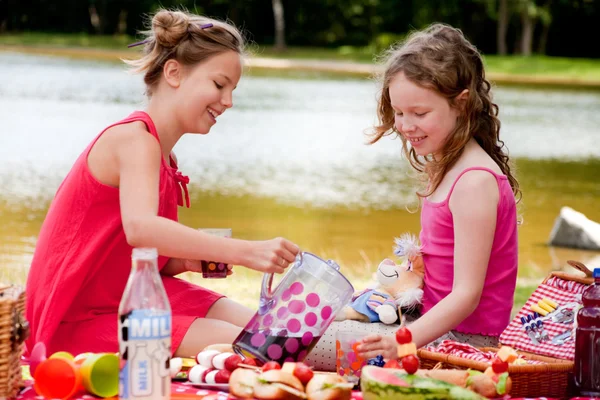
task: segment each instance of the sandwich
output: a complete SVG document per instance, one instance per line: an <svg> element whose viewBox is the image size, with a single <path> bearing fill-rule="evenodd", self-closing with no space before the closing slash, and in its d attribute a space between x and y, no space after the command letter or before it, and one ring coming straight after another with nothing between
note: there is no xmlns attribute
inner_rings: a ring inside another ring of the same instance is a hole
<svg viewBox="0 0 600 400"><path fill-rule="evenodd" d="M256 398L263 400L299 400L306 399L306 395L304 391L304 387L299 379L290 373L280 370L270 370L260 374L257 379L258 381L254 388L254 394Z"/></svg>
<svg viewBox="0 0 600 400"><path fill-rule="evenodd" d="M300 380L292 374L281 370L270 370L259 374L253 370L238 368L231 374L229 385L229 389L230 393L238 397L245 398L254 398L262 400L305 400L307 397L304 391L304 387Z"/></svg>
<svg viewBox="0 0 600 400"><path fill-rule="evenodd" d="M337 374L316 374L309 382L306 387L306 393L308 400L351 400L351 391L354 385L349 383Z"/></svg>
<svg viewBox="0 0 600 400"><path fill-rule="evenodd" d="M250 369L238 368L232 372L229 382L229 390L231 394L239 398L250 399L254 398L254 388L258 382L258 378L259 374L254 370Z"/></svg>

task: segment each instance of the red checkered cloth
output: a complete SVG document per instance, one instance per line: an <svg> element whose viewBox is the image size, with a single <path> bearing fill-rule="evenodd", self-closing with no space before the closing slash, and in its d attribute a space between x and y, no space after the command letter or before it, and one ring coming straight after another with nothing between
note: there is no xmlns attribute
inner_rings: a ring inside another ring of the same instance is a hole
<svg viewBox="0 0 600 400"><path fill-rule="evenodd" d="M237 400L238 398L226 392L221 392L210 390L206 390L189 383L173 381L171 387L171 399L192 399L215 400ZM26 386L17 396L14 400L32 400L43 399L39 395L38 397L34 389L32 381L25 381ZM99 398L84 392L80 392L73 396L71 400L84 400L99 399ZM362 392L353 390L351 400L363 400ZM118 400L118 397L114 397L106 400Z"/></svg>
<svg viewBox="0 0 600 400"><path fill-rule="evenodd" d="M528 314L532 314L531 306L544 298L550 299L561 305L579 300L575 297L582 293L587 287L587 285L572 281L567 281L556 277L552 277L538 287L501 335L499 339L501 343L523 351L551 357L569 360L573 360L574 356L574 340L572 339L561 345L552 344L551 341L545 341L537 345L532 342L525 331L521 321L521 317L527 317ZM573 329L573 323L569 324L552 322L551 320L544 320L543 327L551 340L554 336Z"/></svg>
<svg viewBox="0 0 600 400"><path fill-rule="evenodd" d="M171 399L191 399L214 400L236 400L238 399L225 392L218 392L199 389L191 385L180 382L172 382L171 395ZM35 393L35 391L32 386L32 381L27 381L26 386L16 398L16 400L37 400L42 398ZM85 393L78 393L71 400L81 400L100 399L96 397ZM362 392L353 390L351 400L363 400ZM532 399L516 398L512 399L507 395L501 400L534 400ZM591 398L574 398L571 400L595 400ZM539 398L536 400L557 400L559 399ZM116 397L104 400L119 400Z"/></svg>
<svg viewBox="0 0 600 400"><path fill-rule="evenodd" d="M468 344L449 340L444 340L437 346L428 346L424 348L428 351L451 355L479 362L490 363L496 354L496 352L488 351L490 352L484 352L479 349ZM524 358L527 364L543 364L540 362Z"/></svg>

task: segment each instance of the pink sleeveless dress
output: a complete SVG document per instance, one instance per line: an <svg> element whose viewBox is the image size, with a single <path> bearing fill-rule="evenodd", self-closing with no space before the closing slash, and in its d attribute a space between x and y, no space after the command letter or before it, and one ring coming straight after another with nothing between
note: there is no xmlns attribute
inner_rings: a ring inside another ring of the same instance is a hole
<svg viewBox="0 0 600 400"><path fill-rule="evenodd" d="M422 230L420 234L425 270L423 304L422 312L425 313L451 293L454 279L454 230L452 214L448 204L457 181L467 172L473 170L482 170L491 173L497 180L499 192L496 228L484 285L479 304L473 313L456 327L455 331L461 333L498 337L510 321L510 314L512 309L516 285L518 264L518 248L516 204L512 189L506 176L497 174L488 168L480 167L466 168L456 179L448 195L444 201L437 203L424 200L421 215Z"/></svg>
<svg viewBox="0 0 600 400"><path fill-rule="evenodd" d="M31 326L31 334L26 347L31 350L36 342L44 342L50 354L57 351L68 351L75 355L84 352L118 352L117 316L119 304L130 272L132 248L127 242L120 217L119 189L102 184L93 177L87 165L88 154L99 136L111 126L138 121L144 122L150 134L159 140L155 126L148 114L137 110L127 118L108 127L91 143L79 157L56 193L40 231L27 281L27 318ZM161 276L172 308L172 351L177 349L191 324L197 318L205 317L209 309L222 295L174 277ZM160 169L160 194L158 215L176 221L178 220L178 205L190 204L186 186L189 180L178 171L172 158L169 166L163 158ZM159 256L159 269L163 268L169 258Z"/></svg>

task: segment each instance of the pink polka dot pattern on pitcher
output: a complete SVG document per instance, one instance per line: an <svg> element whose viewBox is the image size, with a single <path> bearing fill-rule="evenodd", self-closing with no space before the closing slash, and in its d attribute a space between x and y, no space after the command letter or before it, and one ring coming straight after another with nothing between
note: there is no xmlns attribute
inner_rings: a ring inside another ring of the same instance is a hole
<svg viewBox="0 0 600 400"><path fill-rule="evenodd" d="M288 288L282 291L280 295L273 298L272 308L266 310L264 315L255 317L249 325L252 329L250 331L246 330L248 336L245 342L265 356L280 363L287 361L302 361L319 339L324 330L331 322L334 316L332 307L325 302L318 293L307 290L303 283L295 281Z"/></svg>
<svg viewBox="0 0 600 400"><path fill-rule="evenodd" d="M299 346L298 340L294 338L290 338L286 341L285 345L286 351L287 349L290 353L294 353L298 350Z"/></svg>
<svg viewBox="0 0 600 400"><path fill-rule="evenodd" d="M307 295L306 300L306 304L310 307L316 307L319 305L320 301L320 297L315 293L311 293Z"/></svg>
<svg viewBox="0 0 600 400"><path fill-rule="evenodd" d="M304 320L305 324L309 327L313 327L316 323L318 318L315 313L311 312L310 312L306 314Z"/></svg>
<svg viewBox="0 0 600 400"><path fill-rule="evenodd" d="M292 294L295 295L299 295L303 292L304 288L303 284L299 282L294 282L290 287L289 289Z"/></svg>
<svg viewBox="0 0 600 400"><path fill-rule="evenodd" d="M266 342L266 338L264 334L260 332L258 332L254 334L251 339L251 344L256 347L260 347Z"/></svg>
<svg viewBox="0 0 600 400"><path fill-rule="evenodd" d="M321 312L321 316L323 319L324 320L328 320L330 317L332 313L332 309L330 306L326 306L322 308Z"/></svg>
<svg viewBox="0 0 600 400"><path fill-rule="evenodd" d="M277 318L281 320L285 319L289 314L288 308L284 306L281 306L277 311Z"/></svg>
<svg viewBox="0 0 600 400"><path fill-rule="evenodd" d="M289 289L285 289L282 294L281 299L286 302L291 298L292 294L290 290Z"/></svg>
<svg viewBox="0 0 600 400"><path fill-rule="evenodd" d="M305 310L306 306L304 302L300 300L292 300L289 304L289 310L291 313L298 314L302 313Z"/></svg>
<svg viewBox="0 0 600 400"><path fill-rule="evenodd" d="M302 337L302 344L306 346L308 346L312 341L314 337L314 335L309 331L308 331L304 333Z"/></svg>
<svg viewBox="0 0 600 400"><path fill-rule="evenodd" d="M282 347L276 344L273 344L268 347L267 352L268 356L272 359L275 360L279 359L282 355Z"/></svg>
<svg viewBox="0 0 600 400"><path fill-rule="evenodd" d="M270 315L266 315L263 319L263 325L268 326L266 327L271 326L272 322L273 324L273 319L272 315L268 314Z"/></svg>
<svg viewBox="0 0 600 400"><path fill-rule="evenodd" d="M287 323L287 328L290 332L295 333L299 332L301 328L301 324L299 320L294 318L291 318Z"/></svg>

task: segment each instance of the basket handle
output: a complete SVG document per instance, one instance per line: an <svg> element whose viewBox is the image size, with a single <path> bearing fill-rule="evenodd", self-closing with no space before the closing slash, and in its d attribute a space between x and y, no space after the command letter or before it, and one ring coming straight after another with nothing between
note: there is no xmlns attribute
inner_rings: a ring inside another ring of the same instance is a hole
<svg viewBox="0 0 600 400"><path fill-rule="evenodd" d="M586 266L582 263L578 261L572 260L567 260L567 264L584 273L589 278L593 277L593 272Z"/></svg>

